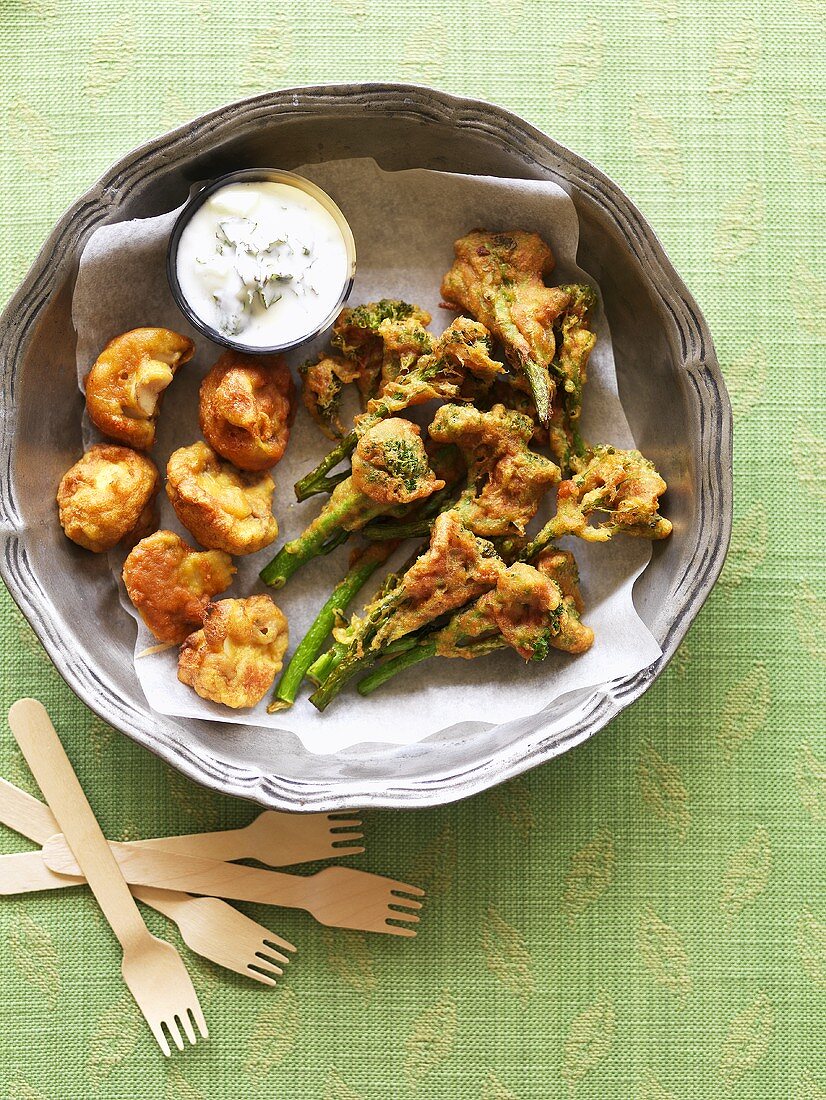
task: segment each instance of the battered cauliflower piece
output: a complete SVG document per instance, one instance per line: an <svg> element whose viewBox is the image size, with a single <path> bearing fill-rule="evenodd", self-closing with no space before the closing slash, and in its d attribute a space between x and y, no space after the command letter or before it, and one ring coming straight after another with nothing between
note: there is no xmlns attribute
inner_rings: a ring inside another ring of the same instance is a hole
<svg viewBox="0 0 826 1100"><path fill-rule="evenodd" d="M155 502L160 483L158 471L149 458L129 448L108 444L99 444L91 447L63 476L57 494L60 522L67 537L79 545L94 552L106 552L126 537L139 538L150 532L157 522Z"/></svg>
<svg viewBox="0 0 826 1100"><path fill-rule="evenodd" d="M203 546L235 555L244 555L254 553L273 542L278 533L278 526L270 508L275 485L269 474L242 471L221 460L207 444L198 442L173 452L168 462L166 491L179 520Z"/></svg>
<svg viewBox="0 0 826 1100"><path fill-rule="evenodd" d="M217 453L241 469L257 471L269 469L280 461L286 448L295 411L294 399L295 389L288 366L282 356L250 356L231 350L223 354L204 379L200 388L200 427L207 441Z"/></svg>
<svg viewBox="0 0 826 1100"><path fill-rule="evenodd" d="M86 403L90 418L103 434L140 450L147 450L153 445L161 395L171 382L177 369L191 358L194 352L194 344L187 337L163 328L138 328L116 337L104 348L86 378Z"/></svg>
<svg viewBox="0 0 826 1100"><path fill-rule="evenodd" d="M181 648L178 667L178 679L193 688L200 697L237 709L253 707L266 695L282 665L282 660L288 644L288 629L286 617L267 595L257 595L244 599L227 599L210 604L206 610L203 627L190 635Z"/></svg>
<svg viewBox="0 0 826 1100"><path fill-rule="evenodd" d="M212 597L223 592L230 586L235 569L229 556L220 550L198 551L175 533L167 530L160 530L139 542L127 557L123 569L123 579L129 596L149 630L160 642L179 643L203 623L207 607Z"/></svg>

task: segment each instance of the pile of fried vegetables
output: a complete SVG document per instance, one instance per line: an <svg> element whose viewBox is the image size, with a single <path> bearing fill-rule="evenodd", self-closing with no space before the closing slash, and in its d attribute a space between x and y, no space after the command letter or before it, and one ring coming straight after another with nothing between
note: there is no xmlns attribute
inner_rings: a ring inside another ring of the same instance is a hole
<svg viewBox="0 0 826 1100"><path fill-rule="evenodd" d="M603 543L618 533L655 540L668 537L672 524L658 513L666 483L641 453L583 441L580 422L588 359L597 338L589 325L597 297L589 285L545 285L554 263L551 250L536 233L475 230L454 243L456 259L440 287L445 306L461 313L440 337L429 333L430 314L415 305L392 299L344 309L333 326L332 348L302 368L304 404L321 429L336 444L326 458L295 485L298 501L326 492L330 497L306 532L284 546L260 575L266 584L279 589L307 560L331 551L358 531L364 541L351 557L350 569L327 600L276 686L270 712L291 707L305 678L315 686L310 701L322 711L356 675L360 694L367 695L400 671L433 657L472 659L509 646L527 661L544 661L552 648L576 655L591 647L594 632L582 622L583 604L574 554L553 544L565 535ZM422 539L400 572L390 574L362 612L346 619L345 611L367 581L405 539ZM348 432L340 419L343 389L355 383L364 408ZM526 531L545 497L555 487L557 512L532 539ZM405 410L439 401L423 440L420 428L404 417ZM349 459L350 469L334 472Z"/></svg>

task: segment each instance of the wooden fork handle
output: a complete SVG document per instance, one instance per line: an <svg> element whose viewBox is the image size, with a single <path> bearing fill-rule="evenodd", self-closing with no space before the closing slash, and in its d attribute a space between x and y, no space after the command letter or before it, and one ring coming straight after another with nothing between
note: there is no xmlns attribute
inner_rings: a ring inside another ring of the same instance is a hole
<svg viewBox="0 0 826 1100"><path fill-rule="evenodd" d="M85 795L46 710L41 703L32 699L22 699L14 704L9 713L9 723L20 748L107 920L124 948L136 939L146 935L147 931L134 900Z"/></svg>

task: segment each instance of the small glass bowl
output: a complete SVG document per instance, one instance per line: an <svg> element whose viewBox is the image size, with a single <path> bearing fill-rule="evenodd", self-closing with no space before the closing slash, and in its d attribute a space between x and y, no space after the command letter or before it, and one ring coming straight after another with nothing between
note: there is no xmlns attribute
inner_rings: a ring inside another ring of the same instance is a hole
<svg viewBox="0 0 826 1100"><path fill-rule="evenodd" d="M251 168L228 173L204 185L188 199L176 220L170 236L167 254L167 276L172 293L179 308L193 326L211 341L250 355L263 355L281 352L308 342L331 326L352 289L356 267L356 249L352 231L341 210L329 195L313 182L287 170L263 168ZM191 217L212 194L229 184L259 182L281 183L295 187L316 199L332 216L342 234L348 262L348 274L336 304L322 321L300 338L269 347L252 346L227 336L212 326L196 313L183 293L177 275L177 257L180 238Z"/></svg>

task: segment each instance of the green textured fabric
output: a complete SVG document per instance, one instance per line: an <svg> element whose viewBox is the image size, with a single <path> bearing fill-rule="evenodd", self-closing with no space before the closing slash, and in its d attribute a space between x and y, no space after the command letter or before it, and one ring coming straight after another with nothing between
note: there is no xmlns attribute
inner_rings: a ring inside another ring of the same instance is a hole
<svg viewBox="0 0 826 1100"><path fill-rule="evenodd" d="M630 1098L642 1100L826 1097L826 778L823 542L826 447L824 416L823 121L823 5L815 0L721 4L706 0L591 0L459 0L408 5L392 0L134 2L7 0L0 7L0 192L3 198L0 299L9 297L59 213L113 161L140 141L222 102L277 86L339 80L411 80L503 103L600 165L640 203L702 307L713 332L736 412L736 524L725 574L668 671L632 710L579 750L487 795L434 812L368 814L368 851L359 865L423 884L431 893L421 936L413 941L328 932L296 912L248 910L299 945L300 952L276 990L265 989L187 956L211 1026L211 1041L166 1062L119 981L117 947L86 892L1 900L0 913L0 1094L19 1100L229 1100L240 1096L330 1100ZM3 711L20 694L38 694L57 718L76 768L108 835L118 838L245 824L254 808L201 790L94 718L66 688L6 593L0 602ZM35 789L8 732L0 740L1 774ZM0 829L2 851L23 851L26 842ZM160 917L149 914L151 928L176 940Z"/></svg>

